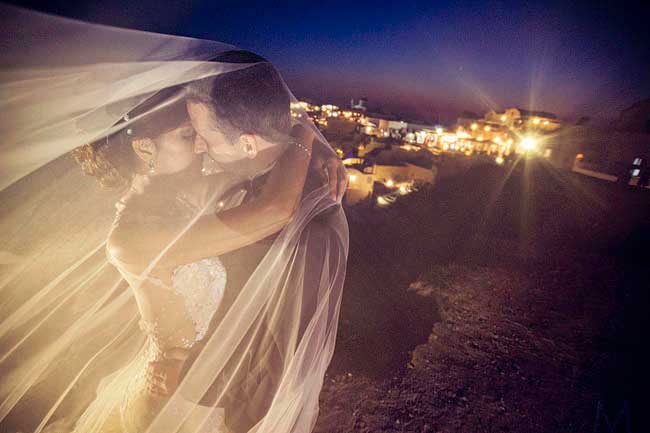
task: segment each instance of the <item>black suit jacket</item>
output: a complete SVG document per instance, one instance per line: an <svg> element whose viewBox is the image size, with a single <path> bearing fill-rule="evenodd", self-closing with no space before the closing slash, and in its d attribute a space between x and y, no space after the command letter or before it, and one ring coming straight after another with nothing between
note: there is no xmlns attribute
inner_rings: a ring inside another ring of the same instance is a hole
<svg viewBox="0 0 650 433"><path fill-rule="evenodd" d="M247 431L255 425L267 410L278 386L273 381L274 375L259 371L254 372L255 377L248 376L246 369L234 365L225 367L222 376L215 380L200 403L203 405L223 407L226 413L226 423L234 432ZM277 233L255 243L223 255L219 257L225 267L227 274L227 280L224 298L213 318L207 334L202 342L207 341L221 322L252 274L266 255L277 237ZM319 242L327 242L327 237L332 235L324 221L328 215L322 215L309 223L303 236L309 239L310 259L305 268L304 282L306 289L312 286L316 287L320 279L320 272L325 259L322 255L324 248L319 248ZM269 339L253 344L257 352L249 354L251 365L277 365L283 362L280 352ZM241 190L242 186L248 190L244 202L252 199L257 195L264 184L268 175L257 178L248 185L241 185L224 195L225 199ZM303 197L322 185L324 180L320 173L313 173L307 177L303 192ZM314 312L315 305L301 305L301 316L300 333L301 335ZM198 343L192 351L192 355L185 364L185 373L201 351L203 344ZM220 384L227 380L229 384L229 395L219 397L221 389ZM257 402L256 412L246 405L253 397ZM320 167L311 167L310 169L320 170ZM240 377L233 377L234 373ZM336 211L341 211L337 206Z"/></svg>

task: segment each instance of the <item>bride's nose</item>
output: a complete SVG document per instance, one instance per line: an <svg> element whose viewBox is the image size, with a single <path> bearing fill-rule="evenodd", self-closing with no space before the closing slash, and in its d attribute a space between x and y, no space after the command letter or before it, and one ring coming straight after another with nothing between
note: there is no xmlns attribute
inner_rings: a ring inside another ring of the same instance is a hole
<svg viewBox="0 0 650 433"><path fill-rule="evenodd" d="M203 153L207 152L207 144L203 138L197 134L196 133L196 137L195 137L193 149L194 153L200 154Z"/></svg>

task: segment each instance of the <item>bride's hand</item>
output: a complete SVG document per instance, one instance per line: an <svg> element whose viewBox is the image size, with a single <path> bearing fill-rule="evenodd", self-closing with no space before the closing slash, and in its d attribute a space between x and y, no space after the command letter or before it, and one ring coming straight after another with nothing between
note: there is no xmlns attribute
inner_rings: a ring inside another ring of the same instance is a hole
<svg viewBox="0 0 650 433"><path fill-rule="evenodd" d="M146 386L147 392L151 395L159 397L168 397L172 395L178 387L181 377L181 372L186 359L176 359L172 356L167 356L163 361L155 361L149 362L145 375L147 384Z"/></svg>
<svg viewBox="0 0 650 433"><path fill-rule="evenodd" d="M335 155L314 155L312 161L312 165L315 169L315 171L321 178L324 184L326 182L329 188L330 196L334 201L341 202L347 187L347 176L345 168L341 160Z"/></svg>

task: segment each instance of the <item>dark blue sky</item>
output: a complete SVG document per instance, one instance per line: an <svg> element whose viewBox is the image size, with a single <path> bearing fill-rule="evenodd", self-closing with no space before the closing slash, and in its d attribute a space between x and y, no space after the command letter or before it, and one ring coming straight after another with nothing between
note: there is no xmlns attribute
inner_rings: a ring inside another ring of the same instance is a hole
<svg viewBox="0 0 650 433"><path fill-rule="evenodd" d="M517 106L554 112L562 116L581 116L610 117L637 100L650 97L650 14L648 8L622 1L609 3L561 1L555 2L498 1L466 2L347 1L339 2L309 1L261 4L196 0L165 3L153 0L108 1L92 0L83 2L53 0L44 5L32 0L14 3L71 17L123 27L203 38L227 42L263 55L277 65L296 96L343 104L351 97L368 96L371 107L426 120L438 118L449 122L463 109L484 113L490 108Z"/></svg>

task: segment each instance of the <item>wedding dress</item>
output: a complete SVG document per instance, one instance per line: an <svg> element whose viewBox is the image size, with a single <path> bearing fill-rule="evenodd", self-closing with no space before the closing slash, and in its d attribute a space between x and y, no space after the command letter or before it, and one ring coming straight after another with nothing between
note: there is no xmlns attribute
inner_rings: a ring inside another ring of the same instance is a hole
<svg viewBox="0 0 650 433"><path fill-rule="evenodd" d="M159 334L156 322L140 320L140 327L148 337L139 355L126 367L112 376L98 390L98 396L103 413L107 416L101 429L102 432L128 433L137 433L145 430L148 422L155 417L156 411L160 410L165 399L147 394L145 371L150 362L161 360L163 355L162 347L164 343L159 341L169 336ZM180 266L175 270L171 287L152 277L147 277L147 283L153 284L164 290L168 290L182 298L183 305L170 304L167 312L171 314L188 314L195 327L197 338L193 341L185 341L182 347L189 348L203 339L208 329L210 322L222 299L226 281L226 271L219 259L215 257ZM224 423L225 415L223 409L201 406L188 400L179 399L172 410L182 417L205 420L199 430L206 433L223 433L227 431ZM85 423L97 424L97 416L91 404L86 415L81 418L73 431L85 432L89 430ZM106 399L105 395L116 399L114 408L108 415L105 411ZM122 272L128 280L130 276L114 257L109 260ZM182 431L194 431L198 427L187 424Z"/></svg>
<svg viewBox="0 0 650 433"><path fill-rule="evenodd" d="M132 288L147 288L159 291L159 308L166 320L176 324L191 322L195 337L175 336L172 329L161 329L160 317L155 317L150 320L140 319L138 324L145 337L144 344L130 363L103 379L97 390L97 396L73 426L66 419L48 426L45 431L49 433L100 431L104 433L139 433L145 431L149 423L166 403L166 398L148 394L146 373L149 363L163 360L164 347L177 347L190 349L205 338L210 324L224 297L227 279L227 272L219 257L211 257L176 267L172 273L170 285L151 275L143 276L130 272L127 265L114 256L107 250L106 254L109 262L115 266ZM224 408L202 406L187 399L177 399L169 409L180 418L188 419L179 432L227 433ZM113 229L120 224L136 224L146 230L148 226L160 224L167 216L128 212L128 199L122 199L117 204L117 215L113 224ZM186 200L176 200L172 198L167 205L168 208L181 207L186 218L202 211ZM178 219L179 212L171 212L167 218Z"/></svg>

